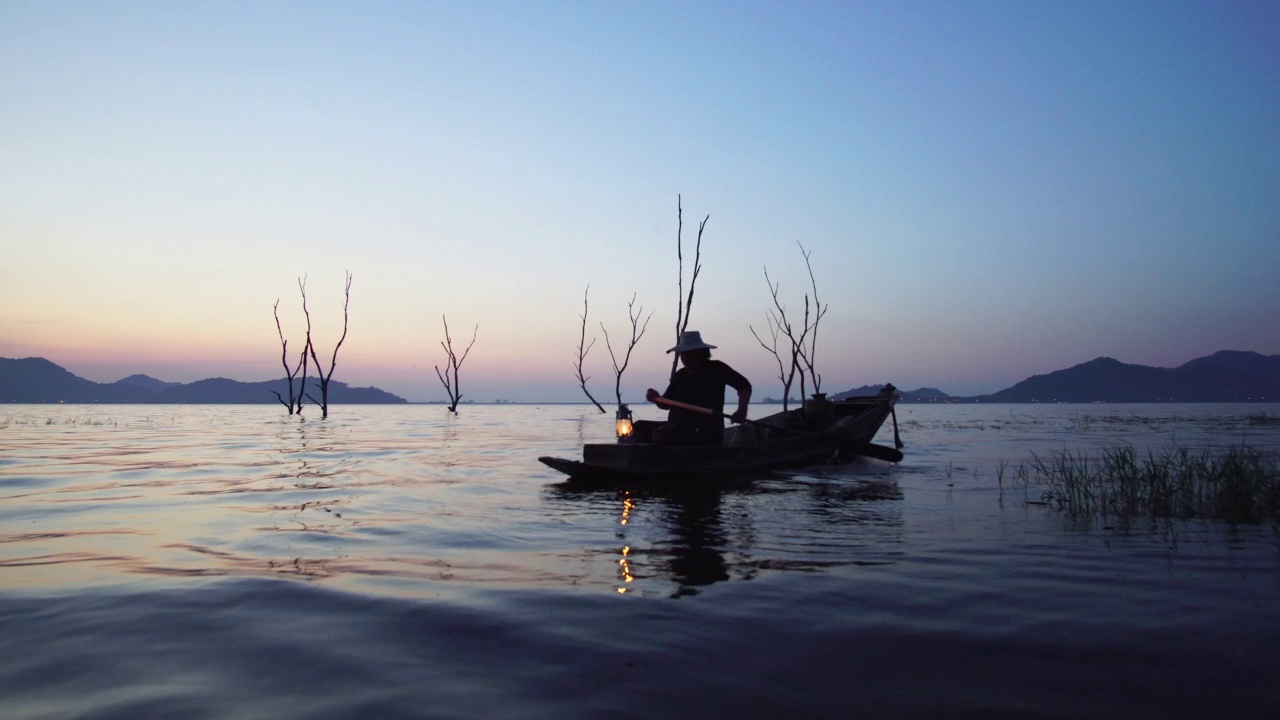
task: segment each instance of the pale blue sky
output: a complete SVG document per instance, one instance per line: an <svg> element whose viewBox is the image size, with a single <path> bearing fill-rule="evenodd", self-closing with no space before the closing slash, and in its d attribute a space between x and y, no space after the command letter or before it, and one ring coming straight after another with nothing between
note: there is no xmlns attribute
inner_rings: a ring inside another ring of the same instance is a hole
<svg viewBox="0 0 1280 720"><path fill-rule="evenodd" d="M796 242L811 249L821 298L830 305L819 351L825 390L885 382L962 394L987 392L1104 354L1131 363L1169 367L1224 348L1280 354L1280 2L825 2L69 3L4 1L0 13L0 357L43 356L93 380L110 381L138 371L178 382L219 375L254 381L277 375L279 350L270 306L280 297L287 334L300 334L295 277L306 273L321 347L336 339L344 269L354 273L351 330L335 378L423 400L444 397L431 366L440 362L441 313L460 336L479 324L479 339L463 370L464 392L474 399L577 400L572 368L583 290L591 284L591 335L625 332L627 298L657 312L626 377L627 399L664 380L674 332L676 197L683 195L687 261L699 219L710 214L692 323L767 396L780 392L769 357L750 336L769 304L764 265L798 313L808 281ZM613 395L602 336L587 363L597 398Z"/></svg>

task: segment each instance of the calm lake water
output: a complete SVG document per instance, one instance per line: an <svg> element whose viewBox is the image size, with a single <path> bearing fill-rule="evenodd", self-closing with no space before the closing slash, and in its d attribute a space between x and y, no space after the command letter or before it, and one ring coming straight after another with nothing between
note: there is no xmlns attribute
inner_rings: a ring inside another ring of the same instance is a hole
<svg viewBox="0 0 1280 720"><path fill-rule="evenodd" d="M907 459L896 465L871 460L729 483L708 493L568 490L536 456L579 457L582 442L611 442L611 419L588 406L464 406L455 418L438 406L336 406L329 420L286 418L278 406L0 406L0 718L150 718L1165 717L1270 716L1280 704L1280 541L1273 525L1235 527L1215 522L1140 522L1123 530L1026 503L1040 491L999 480L997 467L1062 450L1245 444L1280 452L1277 405L904 405L897 414Z"/></svg>

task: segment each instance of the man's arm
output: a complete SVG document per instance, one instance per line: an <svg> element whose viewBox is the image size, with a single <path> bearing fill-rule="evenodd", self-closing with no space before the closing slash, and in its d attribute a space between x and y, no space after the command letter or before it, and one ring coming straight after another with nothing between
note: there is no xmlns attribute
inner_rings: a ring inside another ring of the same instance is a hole
<svg viewBox="0 0 1280 720"><path fill-rule="evenodd" d="M746 378L726 364L722 363L724 374L724 381L726 385L735 389L738 394L738 408L733 414L729 416L731 421L735 423L741 423L747 418L749 402L752 394L752 386Z"/></svg>
<svg viewBox="0 0 1280 720"><path fill-rule="evenodd" d="M738 409L730 416L730 420L735 423L741 423L746 420L748 412L748 406L752 392L751 386L748 384L745 389L738 389Z"/></svg>

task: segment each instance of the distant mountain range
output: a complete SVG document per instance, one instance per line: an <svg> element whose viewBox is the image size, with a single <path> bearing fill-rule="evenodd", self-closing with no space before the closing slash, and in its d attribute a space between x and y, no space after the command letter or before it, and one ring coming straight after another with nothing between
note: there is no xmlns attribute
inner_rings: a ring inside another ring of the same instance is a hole
<svg viewBox="0 0 1280 720"><path fill-rule="evenodd" d="M1170 369L1128 364L1104 357L1051 373L1034 376L996 393L977 396L952 396L933 388L898 391L903 403L1156 402L1280 402L1280 355L1266 356L1254 352L1222 351ZM251 404L279 402L272 391L288 396L284 379L249 383L216 377L187 384L166 382L144 375L133 375L113 383L97 383L78 377L44 358L0 359L0 403L130 403ZM407 400L374 387L352 387L335 380L330 385L331 404L402 404ZM832 395L832 399L877 393L883 385L868 385ZM318 381L308 378L309 394L319 398Z"/></svg>
<svg viewBox="0 0 1280 720"><path fill-rule="evenodd" d="M973 402L994 403L1065 402L1069 403L1120 402L1280 402L1280 355L1266 356L1254 352L1222 351L1211 355L1193 360L1175 368L1160 368L1122 363L1112 358L1102 357L1062 370L1029 378L994 394L965 397L950 396L931 387L899 392L902 402ZM883 386L864 386L833 395L832 400L850 396L875 394Z"/></svg>
<svg viewBox="0 0 1280 720"><path fill-rule="evenodd" d="M0 402L19 403L86 403L245 404L279 403L273 391L287 398L288 388L285 379L260 382L242 382L221 378L213 378L185 384L164 382L145 375L133 375L113 383L97 383L79 377L43 358L10 359L0 358ZM373 387L352 387L335 380L329 384L329 402L333 404L406 404L405 399ZM311 377L308 381L308 392L313 397L320 398L318 379Z"/></svg>

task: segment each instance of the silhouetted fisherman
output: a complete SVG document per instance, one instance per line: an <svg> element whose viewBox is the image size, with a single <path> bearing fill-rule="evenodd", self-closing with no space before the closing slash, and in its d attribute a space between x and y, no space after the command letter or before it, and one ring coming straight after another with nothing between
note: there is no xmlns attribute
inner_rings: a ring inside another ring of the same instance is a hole
<svg viewBox="0 0 1280 720"><path fill-rule="evenodd" d="M746 420L752 387L747 379L724 362L711 359L710 351L716 347L703 341L698 331L687 331L680 334L678 344L666 352L676 352L683 367L675 373L666 391L660 396L654 388L647 389L646 400L653 402L662 397L711 410L713 414L708 415L680 408L670 408L667 422L655 430L654 442L659 444L682 445L720 445L724 434L723 413L726 386L734 388L738 394L738 409L728 417L735 424Z"/></svg>

